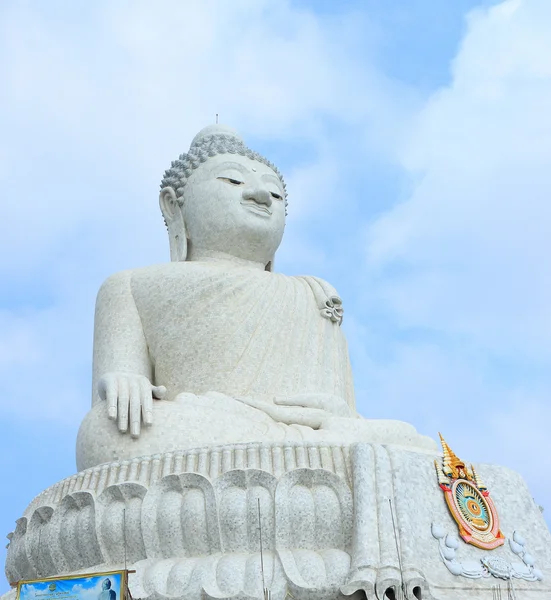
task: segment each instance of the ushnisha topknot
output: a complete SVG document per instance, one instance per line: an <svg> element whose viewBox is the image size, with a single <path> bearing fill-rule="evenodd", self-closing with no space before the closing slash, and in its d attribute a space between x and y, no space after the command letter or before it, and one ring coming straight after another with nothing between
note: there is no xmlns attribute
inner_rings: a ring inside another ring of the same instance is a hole
<svg viewBox="0 0 551 600"><path fill-rule="evenodd" d="M258 153L248 148L236 131L229 127L222 125L211 125L200 131L193 139L188 153L180 155L178 159L171 162L171 168L167 169L161 182L161 188L172 187L175 191L178 204L183 206L183 196L186 183L193 170L210 157L221 154L238 154L262 163L266 165L274 171L281 181L283 187L286 207L287 207L287 195L286 186L281 174L273 164Z"/></svg>

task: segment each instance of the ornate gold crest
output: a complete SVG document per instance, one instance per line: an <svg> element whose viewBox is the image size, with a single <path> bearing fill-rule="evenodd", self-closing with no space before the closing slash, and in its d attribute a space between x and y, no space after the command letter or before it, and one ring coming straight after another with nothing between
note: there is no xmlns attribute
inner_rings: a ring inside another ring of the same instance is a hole
<svg viewBox="0 0 551 600"><path fill-rule="evenodd" d="M452 516L458 525L460 535L464 541L480 548L490 550L504 544L505 539L499 528L499 521L497 511L486 487L472 465L468 466L455 455L439 433L443 451L442 467L435 460L435 465L439 484L444 493L445 499Z"/></svg>

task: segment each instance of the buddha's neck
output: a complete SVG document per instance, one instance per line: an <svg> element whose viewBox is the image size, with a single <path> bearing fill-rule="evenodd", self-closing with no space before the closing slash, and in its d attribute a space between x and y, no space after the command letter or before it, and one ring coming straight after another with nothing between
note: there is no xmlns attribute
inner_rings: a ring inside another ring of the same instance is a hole
<svg viewBox="0 0 551 600"><path fill-rule="evenodd" d="M265 270L265 265L261 262L254 261L240 258L223 252L198 248L194 249L190 248L187 255L186 260L191 261L196 261L217 263L226 264L230 266L247 267L261 270Z"/></svg>

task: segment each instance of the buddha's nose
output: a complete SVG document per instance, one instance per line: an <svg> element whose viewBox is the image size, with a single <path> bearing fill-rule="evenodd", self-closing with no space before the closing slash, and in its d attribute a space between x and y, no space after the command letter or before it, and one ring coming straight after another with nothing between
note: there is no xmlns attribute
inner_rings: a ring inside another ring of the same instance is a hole
<svg viewBox="0 0 551 600"><path fill-rule="evenodd" d="M270 207L272 203L272 199L271 195L268 190L260 187L254 188L248 188L243 191L243 198L248 201L253 201L259 204L263 204Z"/></svg>

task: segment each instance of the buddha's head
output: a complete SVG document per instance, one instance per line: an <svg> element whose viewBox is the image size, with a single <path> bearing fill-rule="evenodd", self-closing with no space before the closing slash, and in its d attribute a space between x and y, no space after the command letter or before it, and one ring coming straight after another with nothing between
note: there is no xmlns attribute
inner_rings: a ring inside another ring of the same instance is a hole
<svg viewBox="0 0 551 600"><path fill-rule="evenodd" d="M111 582L109 578L106 578L102 583L102 590L109 590L111 587Z"/></svg>
<svg viewBox="0 0 551 600"><path fill-rule="evenodd" d="M186 260L191 256L227 255L264 264L269 270L273 262L273 257L282 239L285 224L286 206L285 184L276 168L259 154L248 149L235 131L225 126L215 125L203 129L193 140L188 154L181 155L166 172L161 184L160 205L168 229L172 261Z"/></svg>

